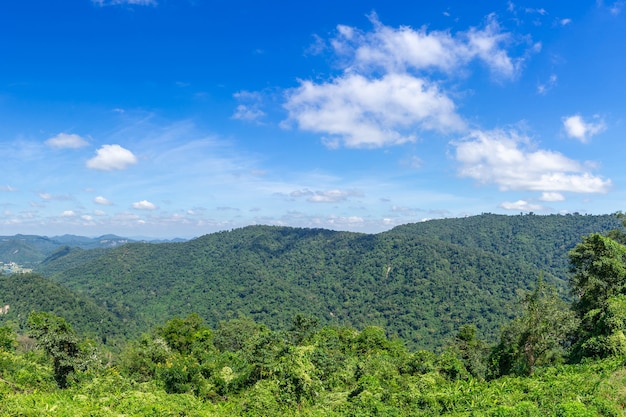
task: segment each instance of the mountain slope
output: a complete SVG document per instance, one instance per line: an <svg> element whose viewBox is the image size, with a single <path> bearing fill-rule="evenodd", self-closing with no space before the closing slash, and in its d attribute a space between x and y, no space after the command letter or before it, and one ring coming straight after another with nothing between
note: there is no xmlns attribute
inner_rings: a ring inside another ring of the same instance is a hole
<svg viewBox="0 0 626 417"><path fill-rule="evenodd" d="M17 324L21 329L26 329L26 320L31 311L46 311L65 318L81 334L109 344L125 339L130 335L137 334L133 322L125 322L97 304L87 297L76 293L37 274L13 274L0 276L0 307L8 306L8 311L3 310L4 314L0 314L0 325L11 321Z"/></svg>
<svg viewBox="0 0 626 417"><path fill-rule="evenodd" d="M207 235L189 242L160 244L132 243L108 251L99 257L55 275L53 279L70 288L84 293L118 316L129 317L137 323L139 329L146 329L171 317L197 312L212 326L220 320L245 314L276 328L286 327L297 313L316 315L323 324L345 324L357 327L373 324L384 326L393 335L402 337L415 347L428 348L439 346L464 323L475 323L483 337L492 339L499 333L499 327L515 314L519 290L531 289L542 270L546 280L565 291L567 252L584 234L616 228L620 223L612 216L506 216L484 215L471 218L442 220L402 226L385 233L372 235L313 229L255 226Z"/></svg>

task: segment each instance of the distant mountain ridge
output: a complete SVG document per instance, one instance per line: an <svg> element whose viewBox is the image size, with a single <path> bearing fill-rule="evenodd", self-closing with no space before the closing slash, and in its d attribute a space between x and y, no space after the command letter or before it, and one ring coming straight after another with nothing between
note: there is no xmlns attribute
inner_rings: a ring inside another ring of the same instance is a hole
<svg viewBox="0 0 626 417"><path fill-rule="evenodd" d="M403 225L379 234L370 234L271 226L252 226L205 235L189 241L153 244L109 235L93 238L69 235L49 237L19 235L0 238L0 256L7 253L27 260L42 277L40 283L58 296L59 303L71 306L68 315L81 316L80 309L87 306L92 310L84 316L93 317L97 309L106 312L110 325L89 330L106 339L106 329L115 328L118 335L133 337L173 317L197 312L213 327L220 321L245 315L278 329L289 325L296 314L317 316L321 324L347 325L359 328L369 325L382 325L392 337L400 337L415 348L438 348L464 324L475 323L481 336L493 341L501 326L516 315L520 290L532 289L539 275L558 289L562 296L568 297L568 253L585 235L622 227L615 215L528 215L510 216L485 214L464 218L444 219ZM15 292L20 278L14 276L5 291L13 288L10 302L13 313L23 316L25 309L48 305L43 298L32 299L29 291ZM46 291L36 293L45 297Z"/></svg>
<svg viewBox="0 0 626 417"><path fill-rule="evenodd" d="M463 324L474 323L482 336L493 340L502 324L515 315L520 291L532 288L540 274L567 296L567 251L579 243L582 236L594 232L604 232L621 226L616 216L556 215L547 216L531 215L509 216L485 214L466 218L437 220L405 225L376 235L325 230L269 226L254 226L206 235L187 242L154 244L133 242L98 253L75 250L47 262L47 275L56 282L90 297L117 316L135 322L138 329L147 329L172 317L198 312L210 325L243 314L276 328L286 327L297 313L317 316L323 324L345 324L359 328L371 324L384 326L392 336L401 337L414 347L431 348L439 346Z"/></svg>
<svg viewBox="0 0 626 417"><path fill-rule="evenodd" d="M60 248L66 246L70 248L78 248L87 250L112 248L139 240L108 234L97 237L87 237L67 234L65 235L49 237L45 236L16 234L12 236L0 236L0 261L5 262L14 262L28 266L32 266L43 261ZM168 242L171 240L151 240L155 243ZM182 239L175 239L172 241L185 241Z"/></svg>

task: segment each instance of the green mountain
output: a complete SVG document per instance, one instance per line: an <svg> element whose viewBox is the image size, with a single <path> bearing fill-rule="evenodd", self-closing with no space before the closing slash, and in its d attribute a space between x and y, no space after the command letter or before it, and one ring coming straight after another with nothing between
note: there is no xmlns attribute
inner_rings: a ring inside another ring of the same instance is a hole
<svg viewBox="0 0 626 417"><path fill-rule="evenodd" d="M26 267L35 267L55 252L64 247L88 249L103 248L111 248L120 246L133 240L113 235L107 235L95 238L92 238L69 235L50 237L31 235L18 235L12 236L0 236L0 262L14 262Z"/></svg>
<svg viewBox="0 0 626 417"><path fill-rule="evenodd" d="M47 311L64 318L73 324L77 331L96 340L110 345L126 339L132 334L137 334L133 322L126 322L105 309L86 296L77 294L71 290L36 274L13 274L0 276L0 307L3 314L0 314L0 326L8 323L12 323L24 331L28 315L32 311Z"/></svg>
<svg viewBox="0 0 626 417"><path fill-rule="evenodd" d="M107 251L97 258L75 263L66 270L59 264L51 279L94 300L110 312L135 324L139 330L145 330L172 317L197 312L212 326L225 319L247 315L274 328L285 328L298 313L317 316L322 324L342 324L362 328L368 325L382 325L391 336L401 337L414 347L433 348L440 346L463 324L474 323L483 337L493 341L503 324L517 313L518 290L532 288L540 273L566 295L567 253L585 234L613 229L621 225L614 216L539 216L535 215L507 216L486 214L469 218L438 220L402 226L387 232L374 235L299 228L255 226L207 235L185 243L130 243ZM53 261L62 264L64 257L59 256Z"/></svg>

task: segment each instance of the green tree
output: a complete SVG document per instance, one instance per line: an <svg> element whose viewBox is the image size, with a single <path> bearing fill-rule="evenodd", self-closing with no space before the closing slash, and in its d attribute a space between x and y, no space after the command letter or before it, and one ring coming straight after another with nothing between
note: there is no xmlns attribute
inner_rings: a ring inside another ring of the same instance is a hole
<svg viewBox="0 0 626 417"><path fill-rule="evenodd" d="M144 334L138 340L128 343L120 355L119 362L120 370L126 375L140 382L145 382L155 378L157 367L160 363L165 363L168 358L172 355L172 351L165 340L161 338L154 338L152 335Z"/></svg>
<svg viewBox="0 0 626 417"><path fill-rule="evenodd" d="M569 252L572 276L570 282L574 294L577 298L574 304L574 308L582 319L588 311L603 307L606 301L613 296L626 293L626 246L606 236L595 233L584 237L581 243Z"/></svg>
<svg viewBox="0 0 626 417"><path fill-rule="evenodd" d="M488 359L490 351L490 347L483 341L477 338L477 327L471 324L462 325L457 335L452 342L450 348L462 361L468 372L474 377L481 379L485 379L488 368Z"/></svg>
<svg viewBox="0 0 626 417"><path fill-rule="evenodd" d="M13 351L17 344L15 332L8 326L2 326L0 329L0 350L9 351Z"/></svg>
<svg viewBox="0 0 626 417"><path fill-rule="evenodd" d="M532 374L536 366L547 365L560 362L564 357L572 335L579 323L574 313L564 301L560 299L554 287L546 284L540 275L535 290L526 293L522 300L522 312L521 316L513 320L502 332L500 343L496 348L494 354L494 361L498 368L496 374Z"/></svg>
<svg viewBox="0 0 626 417"><path fill-rule="evenodd" d="M623 331L626 327L626 246L609 237L595 233L584 237L581 243L569 252L572 275L570 282L573 291L577 298L574 303L574 308L581 321L577 334L577 340L573 348L572 355L572 360L579 360L585 357L603 357L626 353L626 342Z"/></svg>
<svg viewBox="0 0 626 417"><path fill-rule="evenodd" d="M268 331L267 327L261 324L256 323L251 317L241 316L237 318L219 322L214 333L213 342L216 348L222 351L228 351L235 352L243 349L250 339L257 335Z"/></svg>
<svg viewBox="0 0 626 417"><path fill-rule="evenodd" d="M207 337L207 332L210 331L209 327L203 324L203 320L197 313L193 313L184 318L180 318L176 317L170 320L163 326L156 329L157 335L165 340L170 348L182 354L186 354L190 353L192 346L197 339Z"/></svg>
<svg viewBox="0 0 626 417"><path fill-rule="evenodd" d="M75 333L70 325L65 319L46 312L33 312L28 316L29 335L36 339L38 347L43 349L53 362L54 376L55 380L60 388L66 388L68 384L68 379L69 375L80 369L84 369L86 363L86 359L83 350Z"/></svg>
<svg viewBox="0 0 626 417"><path fill-rule="evenodd" d="M603 358L610 356L619 356L626 355L626 337L624 333L626 329L626 295L621 294L617 296L609 298L601 309L596 309L587 313L586 317L587 321L596 323L591 329L581 329L582 335L581 339L574 345L572 356L573 360L579 360L585 357Z"/></svg>

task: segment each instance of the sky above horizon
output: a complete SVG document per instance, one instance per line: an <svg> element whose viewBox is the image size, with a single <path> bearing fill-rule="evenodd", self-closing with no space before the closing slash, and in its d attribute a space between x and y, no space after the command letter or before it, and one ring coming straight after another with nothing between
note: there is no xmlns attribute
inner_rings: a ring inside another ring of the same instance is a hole
<svg viewBox="0 0 626 417"><path fill-rule="evenodd" d="M519 1L501 2L361 0L304 2L229 0L23 0L0 3L0 235L24 234L97 236L110 233L131 237L184 238L255 224L313 227L374 233L413 221L487 213L570 213L607 214L625 209L626 173L620 141L626 132L626 3L622 1Z"/></svg>

